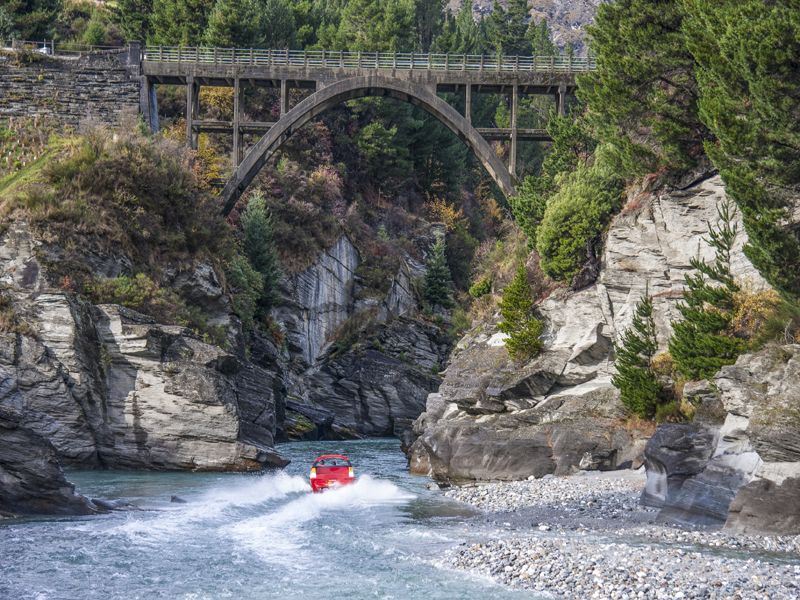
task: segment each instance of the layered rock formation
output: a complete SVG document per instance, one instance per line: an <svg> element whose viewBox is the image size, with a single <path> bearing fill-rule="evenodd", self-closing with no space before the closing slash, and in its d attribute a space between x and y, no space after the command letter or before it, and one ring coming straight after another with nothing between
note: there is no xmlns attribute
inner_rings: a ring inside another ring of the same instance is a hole
<svg viewBox="0 0 800 600"><path fill-rule="evenodd" d="M676 306L692 257L712 258L713 251L704 240L709 222L716 219L716 205L725 198L723 184L717 175L690 183L685 189L632 189L625 211L612 222L597 269L597 280L579 291L558 290L537 307L546 325L543 352L525 366L510 361L494 320L481 324L460 341L452 357L439 393L429 396L426 411L414 425L418 437L409 453L412 470L446 480L514 479L586 468L608 469L640 465L647 432L629 431L624 425L624 411L610 382L613 371L613 342L629 325L636 304L648 284L654 303L659 340L663 348L671 333L670 321L678 317ZM742 233L733 256L733 273L757 287L765 284L741 251L745 239Z"/></svg>
<svg viewBox="0 0 800 600"><path fill-rule="evenodd" d="M358 250L346 236L342 236L332 247L322 252L307 270L283 279L281 304L273 311L274 318L285 330L288 362L285 380L288 396L285 413L279 419L279 433L286 438L343 438L401 435L410 430L411 423L424 409L426 396L440 384L438 373L450 349L450 341L440 327L420 318L413 290L411 266L403 265L390 282L385 296L377 298L364 294L357 273L361 260ZM425 273L409 257L408 261L417 271L417 276Z"/></svg>
<svg viewBox="0 0 800 600"><path fill-rule="evenodd" d="M61 462L74 465L137 468L220 470L250 470L287 464L273 451L276 395L281 390L274 373L198 339L185 328L160 325L144 316L118 306L93 306L51 287L38 256L44 253L23 222L11 225L0 246L3 282L12 298L17 325L6 330L0 355L0 368L3 384L0 394L0 405L16 410L21 425L51 442ZM201 265L198 273L185 277L187 287L200 280L208 289L207 302L220 302L221 287L208 286L209 277ZM202 290L204 285L194 285L195 294Z"/></svg>
<svg viewBox="0 0 800 600"><path fill-rule="evenodd" d="M689 391L701 405L700 417L692 425L662 425L647 445L648 482L644 502L661 508L660 518L691 524L724 525L731 530L749 532L800 533L800 391L800 344L781 346L769 346L754 354L740 356L735 365L723 367L714 379L713 385L694 385Z"/></svg>

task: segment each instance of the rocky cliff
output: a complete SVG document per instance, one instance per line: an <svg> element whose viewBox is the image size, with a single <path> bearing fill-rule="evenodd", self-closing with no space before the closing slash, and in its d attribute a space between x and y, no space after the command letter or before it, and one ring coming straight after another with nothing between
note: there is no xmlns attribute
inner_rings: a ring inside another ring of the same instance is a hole
<svg viewBox="0 0 800 600"><path fill-rule="evenodd" d="M685 393L702 407L692 424L661 426L647 445L646 456L648 478L643 500L646 504L661 508L660 515L662 519L692 524L719 525L742 532L800 533L800 387L800 345L769 346L756 353L741 356L735 364L721 369L712 382L699 382L688 387Z"/></svg>
<svg viewBox="0 0 800 600"><path fill-rule="evenodd" d="M426 411L414 425L418 436L409 453L411 467L415 472L428 473L441 480L517 479L588 468L607 469L640 465L648 432L628 426L616 391L611 384L614 341L630 324L634 307L648 285L654 301L659 340L663 347L670 334L670 320L677 317L676 306L692 256L711 257L713 252L704 241L708 221L716 220L716 204L726 196L720 177L712 176L677 187L657 187L652 179L638 189L631 190L626 207L610 226L601 259L593 270L597 280L579 291L558 290L540 303L538 309L546 324L543 352L526 365L512 363L496 328L497 316L479 325L457 344L438 393L428 396ZM757 288L764 283L742 252L743 234L733 258L734 274Z"/></svg>
<svg viewBox="0 0 800 600"><path fill-rule="evenodd" d="M275 375L240 357L202 341L185 328L157 324L150 318L116 305L94 306L54 287L40 258L45 251L24 222L12 223L0 242L1 275L7 304L0 362L3 383L0 404L17 412L20 425L50 442L62 462L73 465L136 468L218 470L250 470L287 464L272 449L275 430ZM203 280L202 273L186 280Z"/></svg>
<svg viewBox="0 0 800 600"><path fill-rule="evenodd" d="M287 355L286 384L288 395L287 411L279 424L279 433L286 437L348 437L402 435L411 428L411 423L424 409L426 396L440 384L438 373L450 349L450 341L441 326L421 317L412 287L412 266L418 276L424 273L410 256L393 278L384 296L378 298L364 294L357 270L363 259L347 236L342 236L333 246L323 251L309 268L297 274L285 277L282 286L282 302L273 312L274 319L285 330Z"/></svg>

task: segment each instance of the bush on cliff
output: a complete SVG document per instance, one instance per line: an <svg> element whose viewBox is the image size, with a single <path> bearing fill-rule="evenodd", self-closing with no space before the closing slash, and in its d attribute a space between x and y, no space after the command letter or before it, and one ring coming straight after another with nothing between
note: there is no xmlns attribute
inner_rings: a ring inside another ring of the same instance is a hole
<svg viewBox="0 0 800 600"><path fill-rule="evenodd" d="M82 261L88 249L103 254L111 249L130 258L134 271L149 273L157 271L160 265L182 262L191 259L226 260L234 254L235 246L232 230L221 217L213 199L198 188L196 179L189 168L191 157L170 141L143 137L134 132L112 134L104 129L95 129L83 135L55 141L46 163L21 185L16 185L0 194L2 216L9 218L18 216L27 219L46 241L62 242L64 253L59 261L51 266L54 274L75 275L70 268L60 274L60 267L67 267L71 261Z"/></svg>
<svg viewBox="0 0 800 600"><path fill-rule="evenodd" d="M620 392L621 401L630 412L642 418L652 419L656 415L661 389L653 364L658 347L653 310L652 298L646 290L644 295L637 304L631 326L624 333L620 344L615 344L615 365L616 373L612 379L612 383Z"/></svg>
<svg viewBox="0 0 800 600"><path fill-rule="evenodd" d="M518 269L514 278L504 290L500 304L500 312L502 319L498 326L501 332L508 334L505 344L510 356L515 360L523 361L531 358L537 354L541 348L542 343L540 338L543 330L543 324L535 315L533 294L529 281L526 267L523 263Z"/></svg>
<svg viewBox="0 0 800 600"><path fill-rule="evenodd" d="M547 124L547 131L554 140L549 152L544 159L539 173L534 176L529 176L524 179L516 195L508 200L516 222L526 235L532 248L536 246L536 232L543 219L549 198L558 190L559 175L572 172L589 160L596 144L586 129L586 125L581 118L560 116L551 111Z"/></svg>
<svg viewBox="0 0 800 600"><path fill-rule="evenodd" d="M593 164L579 166L575 172L564 179L559 190L549 199L541 223L536 232L536 247L539 254L543 271L553 279L569 281L576 275L591 256L594 245L609 222L612 214L620 208L623 181L616 173L603 149L598 149Z"/></svg>
<svg viewBox="0 0 800 600"><path fill-rule="evenodd" d="M731 334L731 324L734 318L736 305L735 296L739 290L730 269L730 255L739 229L733 222L733 207L728 202L718 206L719 222L716 227L709 226L708 242L716 251L715 259L711 264L694 257L690 265L699 272L685 275L685 289L682 302L677 305L683 319L672 324L674 332L668 345L678 373L690 379L705 379L713 376L722 366L735 363L736 358L746 349L747 343Z"/></svg>

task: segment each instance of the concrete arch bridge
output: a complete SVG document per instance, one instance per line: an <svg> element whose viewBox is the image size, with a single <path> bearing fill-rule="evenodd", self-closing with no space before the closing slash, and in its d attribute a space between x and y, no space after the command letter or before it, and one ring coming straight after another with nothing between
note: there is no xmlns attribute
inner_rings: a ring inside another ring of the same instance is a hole
<svg viewBox="0 0 800 600"><path fill-rule="evenodd" d="M504 194L513 195L515 187L517 147L520 140L549 140L546 130L518 128L518 104L521 95L547 95L555 97L559 113L565 113L568 95L574 93L577 74L594 69L594 61L588 58L554 56L531 57L393 53L156 47L142 50L140 110L153 129L158 128L154 86L160 84L184 85L186 89L186 133L188 145L196 147L199 132L231 132L233 136L233 173L221 193L226 215L264 164L295 131L332 106L358 97L381 96L407 101L427 111L451 130L471 149ZM506 93L511 95L510 128L477 128L471 123L472 92ZM241 89L244 84L280 89L280 117L274 122L242 121ZM199 92L201 86L233 87L233 121L202 120L199 115ZM510 140L509 165L505 165L491 148L490 140ZM440 92L464 93L465 110L463 115L439 96ZM310 95L291 107L289 91L294 88L310 89ZM243 157L243 134L261 134L260 138Z"/></svg>

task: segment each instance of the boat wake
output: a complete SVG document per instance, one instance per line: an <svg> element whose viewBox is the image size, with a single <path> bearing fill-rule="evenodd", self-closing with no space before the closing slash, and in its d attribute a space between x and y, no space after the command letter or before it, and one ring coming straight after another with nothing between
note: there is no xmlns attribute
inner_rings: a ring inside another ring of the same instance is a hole
<svg viewBox="0 0 800 600"><path fill-rule="evenodd" d="M315 531L304 526L311 522L315 522L336 512L346 511L353 515L374 507L403 504L413 499L413 495L403 491L390 482L364 475L351 485L332 489L320 494L309 493L293 499L266 514L238 522L229 531L236 542L266 562L280 564L287 567L301 569L306 568L317 553L312 542ZM330 527L323 523L319 523L320 528Z"/></svg>

